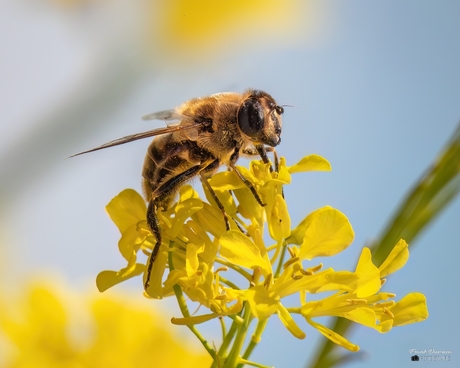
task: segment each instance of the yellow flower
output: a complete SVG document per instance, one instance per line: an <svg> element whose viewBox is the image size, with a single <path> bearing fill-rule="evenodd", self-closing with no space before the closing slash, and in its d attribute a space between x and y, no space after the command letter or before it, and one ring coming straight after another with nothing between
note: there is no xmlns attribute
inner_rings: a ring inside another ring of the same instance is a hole
<svg viewBox="0 0 460 368"><path fill-rule="evenodd" d="M164 240L154 266L148 295L156 298L176 294L184 314L184 318L173 318L172 323L193 326L218 317L231 316L234 324L241 325L243 316L247 324L254 317L262 324L275 313L295 337L304 338L305 334L292 317L292 313L302 315L307 322L332 341L352 351L357 351L359 347L333 331L315 321L316 316L339 316L386 333L393 327L425 320L428 315L424 295L415 293L409 294L398 302L391 300L396 295L379 291L386 276L404 266L408 258L407 244L401 239L379 269L372 263L370 249L363 249L355 271L324 269L322 264L314 264L304 268L304 263L318 257L335 256L354 242L354 231L346 216L338 210L327 205L308 214L293 230L287 205L284 199L284 187L292 181L291 174L315 170L330 171L330 164L321 156L311 155L288 167L284 158L280 159L277 172L261 161L252 161L249 170L238 165L238 170L252 183L264 206L260 205L251 191L233 171L218 172L208 181L223 205L229 221L230 230L226 230L224 218L204 184L204 192L210 204L202 201L189 185L181 187L178 202L159 215ZM101 291L127 278L144 272L146 266L136 263L138 251L150 251L154 242L145 221L145 205L141 197L130 189L121 193L107 206L107 210L122 234L119 245L120 251L128 262L128 266L119 272L105 271L98 276L98 285ZM181 297L181 293L210 311L198 315L190 316ZM299 303L296 307L285 307L283 298L298 293ZM225 276L237 273L240 277L236 282ZM274 243L266 245L265 231ZM239 361L235 355L231 355L229 362ZM324 291L329 295L318 299Z"/></svg>
<svg viewBox="0 0 460 368"><path fill-rule="evenodd" d="M122 236L118 244L119 250L122 255L128 262L127 266L118 272L112 271L104 271L99 274L96 280L97 288L102 292L115 285L132 277L142 274L145 268L143 264L137 263L137 252L141 249L152 248L154 242L151 238L151 234L146 222L146 204L142 197L135 191L131 189L126 189L117 196L106 206L106 210L112 220L118 228Z"/></svg>
<svg viewBox="0 0 460 368"><path fill-rule="evenodd" d="M156 363L164 367L197 367L210 366L211 357L195 351L182 340L173 335L170 325L165 322L165 316L153 311L146 303L135 302L130 295L122 294L106 296L71 293L68 288L58 288L47 283L37 283L24 290L20 290L22 294L20 298L2 296L0 303L0 331L2 338L0 342L2 368L25 367L85 367L92 368L109 367L114 368L137 367L150 367Z"/></svg>
<svg viewBox="0 0 460 368"><path fill-rule="evenodd" d="M217 2L209 0L194 1L180 0L162 2L160 6L151 7L156 17L156 21L151 20L152 33L166 52L193 60L196 56L207 59L223 52L228 52L228 48L234 48L234 43L250 45L250 40L256 39L250 36L261 31L269 39L273 41L278 39L285 43L291 38L297 39L303 30L301 25L313 23L311 18L308 23L298 15L305 17L312 13L303 11L303 4L290 0L286 2L255 0L251 1L235 0L230 1L226 0ZM258 43L264 44L264 40L259 40Z"/></svg>
<svg viewBox="0 0 460 368"><path fill-rule="evenodd" d="M322 266L311 269L303 270L301 260L310 259L317 256L332 255L347 247L352 241L354 236L352 228L345 216L337 210L327 207L310 214L297 228L303 227L303 240L299 249L292 249L292 259L287 262L281 275L273 281L271 269L264 269L264 260L257 254L253 255L251 259L246 259L244 265L241 260L233 257L232 261L242 266L252 265L252 269L257 265L263 270L262 274L271 275L264 282L246 290L236 291L226 290L229 295L237 295L242 299L248 302L255 317L263 320L276 313L289 330L298 338L303 338L304 334L295 323L281 302L282 298L297 293L303 296L306 292L313 294L324 291L338 290L351 291L357 286L358 276L348 271L335 272L332 268L318 273ZM233 240L233 247L243 253L250 241L242 237L243 241ZM252 253L246 251L247 258Z"/></svg>
<svg viewBox="0 0 460 368"><path fill-rule="evenodd" d="M428 316L425 297L418 293L411 293L405 296L401 301L397 302L388 299L394 298L395 294L379 291L382 284L382 277L394 272L403 266L408 258L407 242L400 240L395 246L390 254L379 269L372 264L370 251L367 247L363 249L354 274L358 279L352 290L342 290L330 296L319 301L305 302L299 311L310 324L319 330L322 334L336 343L352 351L356 351L360 348L326 327L314 322L311 318L323 316L332 316L343 317L365 326L373 328L382 333L388 332L393 326L400 326L425 320Z"/></svg>

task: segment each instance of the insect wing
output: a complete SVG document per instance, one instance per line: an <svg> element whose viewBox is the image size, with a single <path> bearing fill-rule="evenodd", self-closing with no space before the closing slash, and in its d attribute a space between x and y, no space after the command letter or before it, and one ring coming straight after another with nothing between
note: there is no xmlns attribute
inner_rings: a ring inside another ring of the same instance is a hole
<svg viewBox="0 0 460 368"><path fill-rule="evenodd" d="M181 120L185 117L184 116L173 109L169 109L171 110L165 110L149 114L142 117L143 120L161 120L168 121L177 120Z"/></svg>
<svg viewBox="0 0 460 368"><path fill-rule="evenodd" d="M156 129L119 138L92 149L85 151L69 156L69 158L103 149L127 143L141 139L152 137L169 133L191 129L199 127L202 123L196 123L188 125L175 125Z"/></svg>

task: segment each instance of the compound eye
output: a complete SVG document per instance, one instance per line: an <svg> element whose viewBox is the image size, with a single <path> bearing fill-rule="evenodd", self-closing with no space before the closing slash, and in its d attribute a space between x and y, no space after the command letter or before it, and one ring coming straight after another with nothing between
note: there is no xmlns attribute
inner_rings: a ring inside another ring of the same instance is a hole
<svg viewBox="0 0 460 368"><path fill-rule="evenodd" d="M238 124L242 132L250 138L255 140L262 130L264 126L264 117L263 108L259 101L251 99L244 101L238 112Z"/></svg>
<svg viewBox="0 0 460 368"><path fill-rule="evenodd" d="M281 115L284 113L284 108L281 106L276 106L275 109L278 114Z"/></svg>

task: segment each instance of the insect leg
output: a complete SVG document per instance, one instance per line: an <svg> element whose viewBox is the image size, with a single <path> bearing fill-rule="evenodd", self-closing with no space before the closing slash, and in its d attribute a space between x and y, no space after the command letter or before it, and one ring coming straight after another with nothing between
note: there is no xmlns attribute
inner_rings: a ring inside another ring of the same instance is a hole
<svg viewBox="0 0 460 368"><path fill-rule="evenodd" d="M201 180L208 190L214 200L217 204L217 206L222 212L223 217L224 215L225 226L227 230L230 230L230 224L228 221L228 217L226 213L225 214L225 210L224 206L220 200L217 196L216 192L212 189L211 184L209 184L208 180L205 175L205 171L211 171L216 168L219 167L220 163L219 160L216 160L210 164L206 168L206 169L200 172ZM212 166L216 166L210 169L208 168Z"/></svg>
<svg viewBox="0 0 460 368"><path fill-rule="evenodd" d="M258 203L262 206L266 206L266 205L262 200L258 194L253 184L241 174L241 173L236 167L233 163L230 163L230 166L240 179L250 190Z"/></svg>
<svg viewBox="0 0 460 368"><path fill-rule="evenodd" d="M255 148L247 148L242 151L243 153L244 154L253 156L254 155L259 155L264 163L266 164L270 162L270 161L267 155L267 152L273 152L274 156L275 166L275 172L278 172L278 159L275 148L271 147L266 147L263 145L256 145ZM273 168L270 164L270 172L273 172Z"/></svg>
<svg viewBox="0 0 460 368"><path fill-rule="evenodd" d="M275 171L275 172L279 172L279 162L278 155L275 149L273 148L272 147L274 157Z"/></svg>
<svg viewBox="0 0 460 368"><path fill-rule="evenodd" d="M147 211L147 222L156 240L153 250L149 257L147 269L147 275L144 287L146 290L149 286L153 265L159 250L162 242L161 232L159 226L158 218L156 214L158 210L158 204L166 199L182 184L196 175L202 170L208 166L207 164L201 164L192 167L180 174L172 178L165 182L154 191L151 196Z"/></svg>
<svg viewBox="0 0 460 368"><path fill-rule="evenodd" d="M255 188L253 184L242 175L240 171L236 168L235 164L238 159L239 155L240 147L235 147L235 149L229 160L229 164L228 165L237 175L240 179L250 190L258 203L262 206L266 206L266 204L262 201Z"/></svg>
<svg viewBox="0 0 460 368"><path fill-rule="evenodd" d="M279 161L277 153L275 148L273 147L268 147L266 148L262 145L259 146L256 146L256 150L257 149L259 154L262 158L262 159L265 164L264 155L263 157L264 154L268 161L268 157L266 156L266 152L270 151L273 152L274 160L274 164L275 168L274 169L277 174L279 171ZM285 189L281 188L281 194L283 198L285 198L284 194L284 190ZM270 164L270 172L273 172L273 168Z"/></svg>
<svg viewBox="0 0 460 368"><path fill-rule="evenodd" d="M266 164L270 162L268 156L267 157L267 152L264 146L262 145L255 145L255 147L261 158L264 163ZM273 172L273 168L270 164L270 172Z"/></svg>
<svg viewBox="0 0 460 368"><path fill-rule="evenodd" d="M147 269L147 275L146 280L144 285L144 289L147 289L149 286L153 264L155 260L161 244L162 242L161 232L159 226L158 218L156 214L157 210L157 199L153 199L148 203L147 214L147 222L156 240L156 242L151 254L150 253Z"/></svg>

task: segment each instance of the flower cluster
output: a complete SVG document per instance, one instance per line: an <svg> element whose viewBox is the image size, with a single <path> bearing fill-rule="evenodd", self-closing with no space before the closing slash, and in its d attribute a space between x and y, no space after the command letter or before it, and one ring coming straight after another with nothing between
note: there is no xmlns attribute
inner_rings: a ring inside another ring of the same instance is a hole
<svg viewBox="0 0 460 368"><path fill-rule="evenodd" d="M253 183L265 206L259 204L247 186L231 171L218 173L208 180L224 207L230 223L230 230L226 230L223 214L204 185L204 192L208 202L202 201L191 186L185 185L180 190L179 200L169 209L158 213L163 236L163 243L154 264L149 288L145 292L152 298L161 298L181 292L186 294L189 299L209 309L207 313L194 316L186 314L181 318L173 318L173 323L191 326L219 317L230 316L234 322L239 318L256 319L263 324L275 313L295 337L304 338L305 334L294 319L292 314L298 314L330 340L354 352L360 348L340 335L315 321L316 316L340 316L383 333L394 327L425 320L428 315L424 294L410 293L398 302L393 301L395 294L380 291L386 276L403 267L409 256L406 241L400 240L382 265L378 267L372 263L370 249L364 248L354 271L336 271L319 263L305 267L304 263L320 256L333 256L347 248L354 240L354 232L346 216L336 209L327 206L310 213L293 229L282 188L291 182L291 174L307 171L330 171L330 164L321 156L309 155L291 167L281 158L277 171L272 171L270 165L259 161L252 161L249 169L238 167L242 174ZM139 251L149 254L155 242L146 222L146 205L141 195L129 189L122 192L107 205L109 215L121 232L119 248L128 265L120 271L103 271L98 275L97 284L100 292L133 276L145 274L145 261L138 263ZM294 294L299 296L299 304L295 307L285 307L283 299ZM311 294L326 293L327 297L313 300ZM230 270L240 275L230 281Z"/></svg>

